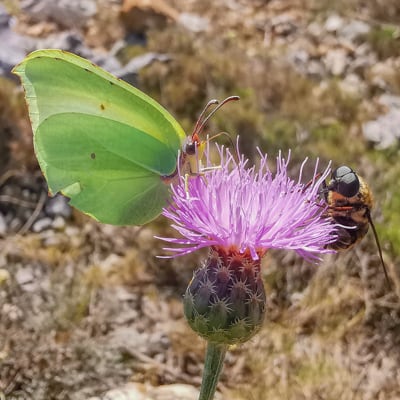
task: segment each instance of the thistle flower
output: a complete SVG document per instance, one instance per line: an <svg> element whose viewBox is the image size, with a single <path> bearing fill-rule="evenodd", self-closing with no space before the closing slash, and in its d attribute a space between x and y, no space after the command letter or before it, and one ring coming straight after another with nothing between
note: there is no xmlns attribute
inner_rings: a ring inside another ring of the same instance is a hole
<svg viewBox="0 0 400 400"><path fill-rule="evenodd" d="M210 169L202 175L186 179L182 177L177 185L172 187L172 204L162 212L167 217L173 221L172 226L181 234L181 238L161 238L177 246L167 249L178 255L184 255L204 247L211 247L210 255L202 267L196 271L184 297L185 316L193 329L206 339L216 343L232 344L248 340L261 326L265 309L265 294L260 272L260 260L267 250L271 248L294 250L303 257L313 260L323 253L332 252L326 246L335 240L335 227L330 219L323 216L326 206L319 196L319 188L330 172L328 167L322 174L318 174L318 161L315 166L313 179L307 184L301 182L303 168L307 160L303 162L297 182L289 178L287 172L290 156L285 161L280 152L277 158L275 175L268 167L267 156L260 153L260 167L247 167L248 162L242 155L237 161L227 149L217 147L221 162L220 168Z"/></svg>
<svg viewBox="0 0 400 400"><path fill-rule="evenodd" d="M317 260L320 254L330 252L326 246L336 239L335 226L331 219L323 217L327 206L319 197L319 187L330 171L326 169L322 174L318 174L318 161L315 166L313 178L308 185L301 182L302 173L306 160L302 164L297 182L289 178L287 172L290 156L285 160L280 153L276 161L276 173L272 173L267 164L267 156L260 153L259 168L247 166L248 162L242 155L237 162L228 150L218 148L221 164L219 168L209 169L202 175L185 178L181 176L179 184L172 186L172 202L162 213L174 222L172 226L181 234L181 238L160 238L176 246L165 249L172 252L174 256L187 254L205 247L210 247L208 259L194 274L184 296L184 314L191 328L208 341L205 365L199 400L211 400L214 395L228 345L245 342L261 328L266 308L266 297L261 275L261 258L269 248L294 250L302 257Z"/></svg>
<svg viewBox="0 0 400 400"><path fill-rule="evenodd" d="M179 184L172 187L172 204L163 211L163 215L172 220L172 226L183 236L179 238L160 238L179 246L165 249L179 255L184 255L204 247L220 248L234 253L243 254L248 252L253 260L257 260L270 248L294 250L303 258L319 258L320 254L331 252L325 246L334 241L336 236L332 221L322 216L326 208L325 204L319 197L318 193L321 183L329 175L330 169L326 168L322 174L318 174L318 161L316 165L312 181L307 185L301 182L303 168L307 160L303 162L297 182L288 177L287 172L290 156L285 160L279 152L276 163L276 174L272 173L267 164L267 156L260 153L261 158L259 167L247 168L248 160L241 156L238 163L228 150L218 148L221 161L220 167L209 171L200 176L190 177L187 181L182 177Z"/></svg>

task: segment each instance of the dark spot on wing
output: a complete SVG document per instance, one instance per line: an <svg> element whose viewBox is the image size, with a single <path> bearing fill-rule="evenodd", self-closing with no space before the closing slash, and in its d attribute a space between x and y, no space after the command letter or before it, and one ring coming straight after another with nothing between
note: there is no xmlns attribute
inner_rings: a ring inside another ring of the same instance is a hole
<svg viewBox="0 0 400 400"><path fill-rule="evenodd" d="M101 110L105 110L105 108L104 104L101 103L100 106Z"/></svg>
<svg viewBox="0 0 400 400"><path fill-rule="evenodd" d="M90 157L92 158L90 159L95 159L96 158L96 154L94 153L95 152L91 153Z"/></svg>
<svg viewBox="0 0 400 400"><path fill-rule="evenodd" d="M113 85L115 84L111 81L107 81L111 84L109 85Z"/></svg>

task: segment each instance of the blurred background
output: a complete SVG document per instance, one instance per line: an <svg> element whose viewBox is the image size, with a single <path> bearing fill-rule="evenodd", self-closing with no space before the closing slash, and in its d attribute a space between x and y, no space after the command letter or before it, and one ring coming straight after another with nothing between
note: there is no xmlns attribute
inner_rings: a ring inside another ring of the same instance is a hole
<svg viewBox="0 0 400 400"><path fill-rule="evenodd" d="M116 227L101 225L69 207L64 197L49 198L32 149L32 135L21 87L10 71L29 52L39 48L61 48L82 55L140 88L164 105L190 133L201 110L209 99L239 94L241 101L226 106L211 119L206 132L228 131L233 140L240 134L240 149L253 161L257 145L274 160L278 151L292 151L291 175L297 178L301 162L309 156L310 176L317 158L323 167L332 159L334 167L348 164L370 184L376 203L372 212L393 287L387 288L372 231L353 250L325 257L320 265L310 264L287 252L270 252L264 260L264 277L268 299L268 313L262 331L249 343L230 349L219 387L220 399L246 400L305 399L400 399L400 307L399 296L400 222L399 149L400 127L400 4L398 0L223 0L219 1L169 0L4 0L0 2L0 391L9 399L61 400L106 399L196 399L201 376L205 345L184 322L181 299L194 270L201 262L204 252L172 260L154 258L163 253L162 244L153 235L175 235L163 217L143 227Z"/></svg>

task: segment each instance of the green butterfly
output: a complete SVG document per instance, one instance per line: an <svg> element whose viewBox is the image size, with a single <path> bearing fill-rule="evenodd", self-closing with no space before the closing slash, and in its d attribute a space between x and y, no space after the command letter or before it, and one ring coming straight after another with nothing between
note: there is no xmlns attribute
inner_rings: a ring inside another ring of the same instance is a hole
<svg viewBox="0 0 400 400"><path fill-rule="evenodd" d="M200 117L193 134L187 137L178 122L157 102L142 92L85 59L61 50L38 50L28 56L12 70L20 77L24 89L33 131L35 153L48 184L50 194L60 192L69 198L72 205L101 222L116 225L139 225L147 223L159 215L169 199L169 184L180 170L195 173L204 143L199 140L198 134L210 116L203 120L204 113L210 105L219 103L214 100L208 104ZM224 101L220 105L238 97L233 96Z"/></svg>

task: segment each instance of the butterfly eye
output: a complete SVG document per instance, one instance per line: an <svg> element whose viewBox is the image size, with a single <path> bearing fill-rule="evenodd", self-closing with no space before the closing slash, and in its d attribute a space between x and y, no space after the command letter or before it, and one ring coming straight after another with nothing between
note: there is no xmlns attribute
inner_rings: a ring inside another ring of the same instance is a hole
<svg viewBox="0 0 400 400"><path fill-rule="evenodd" d="M186 144L184 152L189 155L195 155L196 153L196 148L198 145L198 143L196 142L190 142Z"/></svg>
<svg viewBox="0 0 400 400"><path fill-rule="evenodd" d="M345 166L341 166L334 170L332 174L332 180L329 186L329 189L337 192L342 195L346 197L353 197L359 192L360 188L360 184L359 179L356 173L349 167Z"/></svg>

